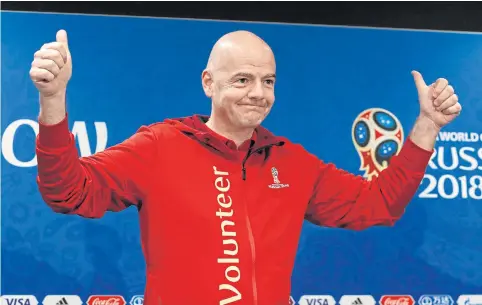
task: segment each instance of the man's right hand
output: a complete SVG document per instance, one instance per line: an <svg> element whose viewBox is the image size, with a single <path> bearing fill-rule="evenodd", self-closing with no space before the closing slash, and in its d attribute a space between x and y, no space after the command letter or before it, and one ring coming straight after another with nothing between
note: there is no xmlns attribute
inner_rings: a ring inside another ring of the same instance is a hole
<svg viewBox="0 0 482 305"><path fill-rule="evenodd" d="M65 118L66 111L65 104L65 98L67 85L72 75L72 64L71 55L68 47L67 34L65 30L59 30L56 35L56 41L44 44L34 55L34 59L31 66L30 76L34 84L40 92L40 113L39 120L46 124L55 124L61 121Z"/></svg>

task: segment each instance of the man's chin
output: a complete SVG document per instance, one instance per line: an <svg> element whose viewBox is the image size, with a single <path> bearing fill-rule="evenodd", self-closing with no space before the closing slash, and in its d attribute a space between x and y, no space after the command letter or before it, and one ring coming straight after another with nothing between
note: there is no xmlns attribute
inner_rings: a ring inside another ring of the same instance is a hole
<svg viewBox="0 0 482 305"><path fill-rule="evenodd" d="M263 122L264 118L265 117L260 117L258 118L253 118L241 120L241 125L246 128L257 128Z"/></svg>
<svg viewBox="0 0 482 305"><path fill-rule="evenodd" d="M238 125L243 128L255 128L259 126L264 120L266 116L264 114L257 112L247 112L245 113L238 113L236 120Z"/></svg>

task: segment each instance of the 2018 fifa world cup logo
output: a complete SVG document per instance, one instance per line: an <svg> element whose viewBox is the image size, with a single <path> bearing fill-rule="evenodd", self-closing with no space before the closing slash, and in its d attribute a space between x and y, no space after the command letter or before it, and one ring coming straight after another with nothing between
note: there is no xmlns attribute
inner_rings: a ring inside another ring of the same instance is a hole
<svg viewBox="0 0 482 305"><path fill-rule="evenodd" d="M361 164L360 168L364 173L364 177L370 180L377 175L388 166L391 158L399 153L402 147L404 137L402 125L396 116L392 113L384 109L378 108L372 108L361 112L353 122L352 131L352 138L355 148L359 155Z"/></svg>

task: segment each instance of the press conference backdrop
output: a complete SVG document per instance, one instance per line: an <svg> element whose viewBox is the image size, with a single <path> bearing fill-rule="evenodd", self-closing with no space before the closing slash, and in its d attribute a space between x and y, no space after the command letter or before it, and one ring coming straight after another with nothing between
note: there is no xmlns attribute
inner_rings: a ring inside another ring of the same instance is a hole
<svg viewBox="0 0 482 305"><path fill-rule="evenodd" d="M408 135L419 111L416 91L410 71L419 70L429 83L440 77L448 78L455 88L464 107L463 115L440 133L433 158L418 192L401 220L393 228L377 227L360 232L322 228L306 223L303 229L292 279L292 297L298 301L302 295L331 295L338 301L342 295L369 294L377 300L384 294L410 294L417 300L423 294L449 294L456 300L458 295L482 293L482 36L478 34L232 22L2 12L1 99L2 166L1 219L2 294L34 294L40 302L48 294L75 294L85 301L91 295L122 295L127 301L134 295L143 295L145 266L140 244L137 212L133 207L121 213L109 213L97 220L56 214L41 201L36 182L35 136L37 132L38 94L30 81L28 73L34 52L44 43L54 40L56 31L61 28L67 29L73 60L73 75L68 92L68 109L71 129L76 135L78 151L86 156L123 141L140 127L166 118L209 113L211 103L203 94L200 78L212 45L224 33L241 29L253 31L265 39L273 48L277 61L276 104L265 125L276 134L287 136L324 160L356 174L366 176L391 155L377 149L373 136L367 144L360 135L375 134L375 128L396 152L400 147L395 133L404 138ZM363 158L364 144L378 159Z"/></svg>

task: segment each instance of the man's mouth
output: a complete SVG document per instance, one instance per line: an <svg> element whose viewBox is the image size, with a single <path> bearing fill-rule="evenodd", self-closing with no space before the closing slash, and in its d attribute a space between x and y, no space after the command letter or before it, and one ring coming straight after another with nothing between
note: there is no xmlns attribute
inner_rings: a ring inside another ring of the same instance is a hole
<svg viewBox="0 0 482 305"><path fill-rule="evenodd" d="M246 104L240 104L240 106L246 107L248 108L261 109L266 107L260 105Z"/></svg>

